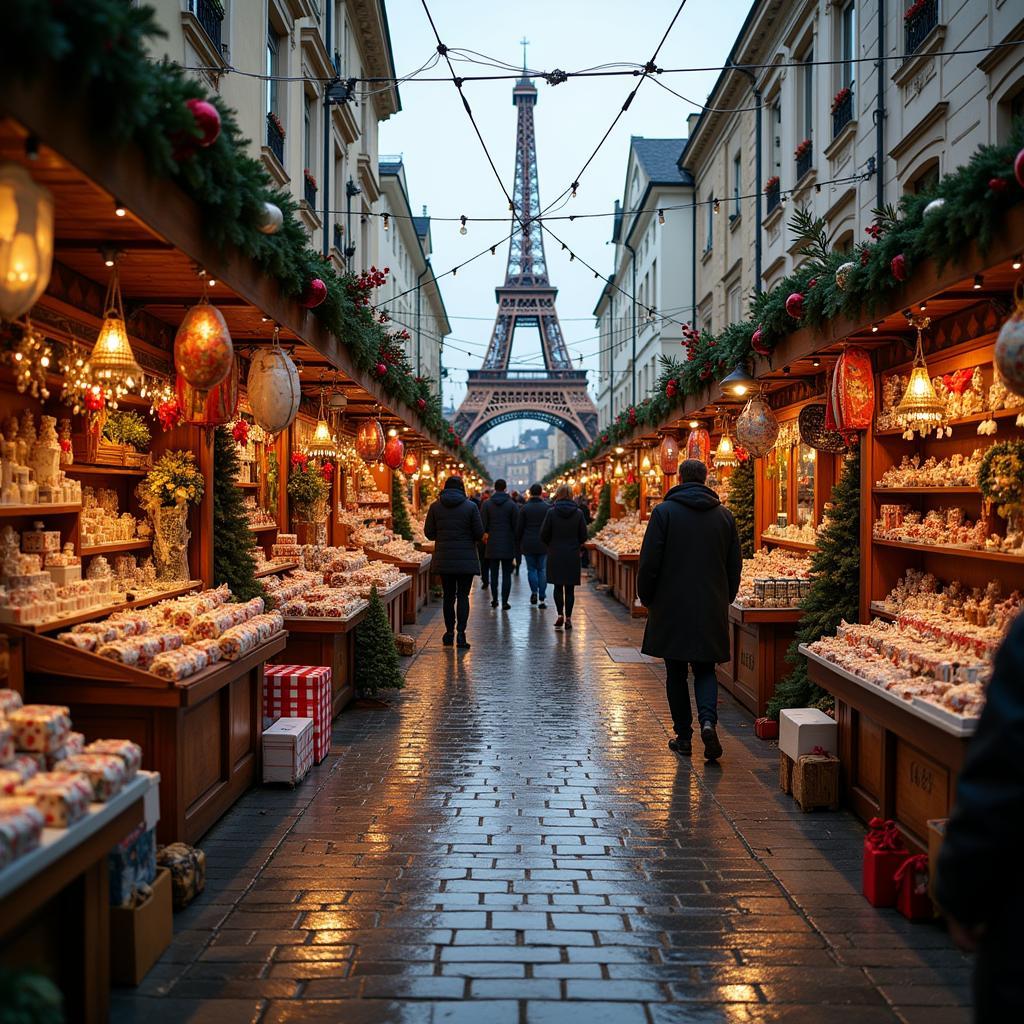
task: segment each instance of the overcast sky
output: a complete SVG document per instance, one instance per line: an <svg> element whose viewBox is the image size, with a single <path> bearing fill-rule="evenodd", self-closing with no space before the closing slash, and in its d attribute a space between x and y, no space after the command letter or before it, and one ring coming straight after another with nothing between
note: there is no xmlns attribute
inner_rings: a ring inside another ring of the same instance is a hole
<svg viewBox="0 0 1024 1024"><path fill-rule="evenodd" d="M427 0L442 40L448 47L473 50L504 62L522 62L521 38L528 38L528 66L540 70L579 70L615 62L646 63L677 9L678 0L519 0L514 4L483 3L476 0ZM509 223L474 223L476 217L508 217L507 204L454 87L448 82L408 82L399 87L403 110L381 126L380 153L403 155L413 209L426 205L433 216L469 217L467 235L460 235L458 223L433 222L433 266L438 276L507 235ZM636 83L631 76L571 80L554 88L539 80L535 115L541 204L548 204L572 182ZM698 108L658 86L658 80L697 104L705 100L718 75L713 71L666 75L646 81L581 179L577 198L568 201L562 213L605 212L622 196L630 136L685 137L687 115ZM553 222L552 229L579 253L575 263L547 236L545 243L551 281L559 288L557 308L573 358L596 381L598 343L592 313L602 284L578 260L586 260L605 276L612 271L611 218ZM458 406L466 392L466 368L480 367L496 313L494 287L503 281L508 249L505 242L494 257L488 254L440 281L452 329L443 357L449 371L444 400ZM657 60L661 68L723 65L749 7L747 0L688 0ZM512 188L516 120L511 98L513 81L466 82L464 91L506 188ZM397 74L406 75L430 60L437 46L420 0L386 0ZM521 368L539 365L537 332L520 332L516 338L511 360ZM496 427L488 440L510 445L531 422ZM505 73L494 69L456 62L459 75ZM438 77L447 71L443 61L423 76Z"/></svg>

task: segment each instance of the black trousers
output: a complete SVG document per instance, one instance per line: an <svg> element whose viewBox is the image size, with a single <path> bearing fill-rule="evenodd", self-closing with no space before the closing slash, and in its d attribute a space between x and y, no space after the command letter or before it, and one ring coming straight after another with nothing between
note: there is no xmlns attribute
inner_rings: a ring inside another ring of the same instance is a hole
<svg viewBox="0 0 1024 1024"><path fill-rule="evenodd" d="M470 605L469 600L474 578L472 573L459 574L445 573L441 575L443 595L443 615L447 634L452 632L457 628L458 633L464 633L467 625Z"/></svg>
<svg viewBox="0 0 1024 1024"><path fill-rule="evenodd" d="M513 558L504 558L500 559L489 559L488 564L490 579L490 588L493 602L498 600L498 588L499 568L501 572L501 601L507 604L510 595Z"/></svg>
<svg viewBox="0 0 1024 1024"><path fill-rule="evenodd" d="M575 587L572 585L553 584L553 589L555 606L559 615L564 615L567 617L571 617L574 606L575 594Z"/></svg>
<svg viewBox="0 0 1024 1024"><path fill-rule="evenodd" d="M477 544L477 548L481 569L482 585L483 589L487 589L489 577L489 564L488 560L485 556L485 551L486 547L482 542Z"/></svg>
<svg viewBox="0 0 1024 1024"><path fill-rule="evenodd" d="M694 676L694 694L700 723L708 722L717 726L717 680L713 662L690 662L665 658L666 672L666 690L676 736L688 737L692 729L693 717L688 684L688 667L692 665Z"/></svg>

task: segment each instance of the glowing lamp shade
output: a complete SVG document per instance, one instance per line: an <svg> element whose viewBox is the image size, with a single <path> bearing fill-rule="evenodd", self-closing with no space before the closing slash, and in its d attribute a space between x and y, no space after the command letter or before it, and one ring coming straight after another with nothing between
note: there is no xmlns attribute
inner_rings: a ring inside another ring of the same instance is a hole
<svg viewBox="0 0 1024 1024"><path fill-rule="evenodd" d="M104 320L89 358L89 364L94 378L101 386L118 396L135 388L142 380L142 370L136 361L128 337L123 309L118 272L115 266L108 284L105 306Z"/></svg>
<svg viewBox="0 0 1024 1024"><path fill-rule="evenodd" d="M622 465L621 460L616 460L614 471L615 478L622 478L624 475L624 470Z"/></svg>
<svg viewBox="0 0 1024 1024"><path fill-rule="evenodd" d="M652 463L649 454L645 451L640 467L641 470L646 473L652 468Z"/></svg>
<svg viewBox="0 0 1024 1024"><path fill-rule="evenodd" d="M667 434L660 443L658 456L660 467L664 474L673 475L678 472L679 454L679 447L675 437Z"/></svg>
<svg viewBox="0 0 1024 1024"><path fill-rule="evenodd" d="M698 426L690 430L686 443L685 458L703 461L707 466L710 460L711 448L710 435L705 428Z"/></svg>
<svg viewBox="0 0 1024 1024"><path fill-rule="evenodd" d="M382 426L377 419L369 419L362 422L357 431L355 442L355 448L360 457L367 463L373 463L380 459L385 447L385 436Z"/></svg>
<svg viewBox="0 0 1024 1024"><path fill-rule="evenodd" d="M402 464L402 471L408 476L412 476L418 472L420 467L418 458L414 451L408 451L405 455Z"/></svg>
<svg viewBox="0 0 1024 1024"><path fill-rule="evenodd" d="M395 436L388 439L383 452L383 462L389 469L396 470L401 466L404 458L405 452L404 442L399 437Z"/></svg>
<svg viewBox="0 0 1024 1024"><path fill-rule="evenodd" d="M722 435L713 457L713 465L717 468L722 468L735 467L738 463L734 442L726 429Z"/></svg>
<svg viewBox="0 0 1024 1024"><path fill-rule="evenodd" d="M207 391L215 387L225 379L230 372L234 356L232 341L227 325L222 314L204 299L187 311L176 333L173 354L176 372L197 390Z"/></svg>
<svg viewBox="0 0 1024 1024"><path fill-rule="evenodd" d="M947 416L946 403L936 395L923 353L922 330L930 324L928 317L918 317L911 321L918 331L914 363L906 390L897 407L896 412L898 420L908 433L918 432L923 436L944 423Z"/></svg>
<svg viewBox="0 0 1024 1024"><path fill-rule="evenodd" d="M433 470L428 458L424 458L423 462L421 466L421 473L426 475L432 474Z"/></svg>
<svg viewBox="0 0 1024 1024"><path fill-rule="evenodd" d="M53 252L53 200L49 191L35 183L25 169L17 164L7 163L0 166L0 319L15 319L28 312L45 290L50 280Z"/></svg>
<svg viewBox="0 0 1024 1024"><path fill-rule="evenodd" d="M332 436L329 425L324 418L319 418L314 433L307 447L308 454L315 458L333 459L337 453L337 447Z"/></svg>

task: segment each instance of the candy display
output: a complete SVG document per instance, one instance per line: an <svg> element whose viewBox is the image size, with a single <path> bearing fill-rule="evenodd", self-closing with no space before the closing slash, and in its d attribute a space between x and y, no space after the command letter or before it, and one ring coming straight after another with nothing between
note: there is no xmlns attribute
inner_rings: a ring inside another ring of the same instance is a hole
<svg viewBox="0 0 1024 1024"><path fill-rule="evenodd" d="M45 822L44 816L31 797L18 797L2 796L0 800L0 869L34 849L39 845Z"/></svg>
<svg viewBox="0 0 1024 1024"><path fill-rule="evenodd" d="M272 557L276 559L296 561L301 557L301 547L298 542L298 538L296 534L278 533L276 541L272 544Z"/></svg>
<svg viewBox="0 0 1024 1024"><path fill-rule="evenodd" d="M123 762L125 770L125 782L132 781L141 765L142 759L142 750L140 746L128 740L120 739L102 739L94 741L84 748L84 753L116 756Z"/></svg>
<svg viewBox="0 0 1024 1024"><path fill-rule="evenodd" d="M120 792L127 780L127 768L122 758L114 754L94 753L80 753L60 761L54 766L53 773L79 773L87 778L92 788L92 801L105 802Z"/></svg>
<svg viewBox="0 0 1024 1024"><path fill-rule="evenodd" d="M904 456L898 466L894 466L885 472L877 482L879 488L974 486L978 486L978 472L984 453L983 449L977 448L968 456L956 453L946 458L938 459L930 457L922 461L920 455Z"/></svg>
<svg viewBox="0 0 1024 1024"><path fill-rule="evenodd" d="M374 487L361 487L358 494L358 501L360 505L385 505L390 504L390 498L388 494Z"/></svg>
<svg viewBox="0 0 1024 1024"><path fill-rule="evenodd" d="M250 528L275 527L276 523L274 516L258 505L254 497L248 495L244 502L245 511Z"/></svg>
<svg viewBox="0 0 1024 1024"><path fill-rule="evenodd" d="M761 548L749 559L743 561L740 587L734 603L739 607L759 608L764 607L790 608L797 606L810 590L810 558L778 548Z"/></svg>
<svg viewBox="0 0 1024 1024"><path fill-rule="evenodd" d="M148 524L138 520L128 512L120 512L117 491L105 488L94 489L90 486L85 486L82 497L83 508L80 518L80 541L83 547L100 547L104 545L113 545L146 537L150 532Z"/></svg>
<svg viewBox="0 0 1024 1024"><path fill-rule="evenodd" d="M382 554L401 562L423 565L430 562L431 554L417 550L412 542L397 538L386 542L380 546L374 545L371 549L377 553Z"/></svg>
<svg viewBox="0 0 1024 1024"><path fill-rule="evenodd" d="M370 562L365 566L346 574L347 583L358 590L362 596L368 597L371 588L375 587L380 592L387 591L402 581L404 575L399 568L389 562Z"/></svg>
<svg viewBox="0 0 1024 1024"><path fill-rule="evenodd" d="M67 828L84 816L93 798L93 786L88 777L78 771L56 771L52 772L40 772L24 783L16 791L15 797L30 797L42 816L47 827Z"/></svg>
<svg viewBox="0 0 1024 1024"><path fill-rule="evenodd" d="M11 709L6 716L18 750L42 753L53 752L63 747L71 729L70 710L65 706L33 704Z"/></svg>
<svg viewBox="0 0 1024 1024"><path fill-rule="evenodd" d="M960 507L933 509L923 513L905 504L882 504L879 510L879 517L873 525L873 536L878 539L925 545L937 545L977 550L993 550L1024 557L1024 535L1010 534L1005 537L990 531L989 524L984 517L972 522Z"/></svg>
<svg viewBox="0 0 1024 1024"><path fill-rule="evenodd" d="M605 527L592 538L595 543L617 554L639 554L647 524L640 521L639 513L629 513L618 519L609 520Z"/></svg>
<svg viewBox="0 0 1024 1024"><path fill-rule="evenodd" d="M801 524L785 523L776 522L767 526L763 532L763 536L771 539L791 541L813 545L817 544L817 539L820 526L816 527L810 523Z"/></svg>
<svg viewBox="0 0 1024 1024"><path fill-rule="evenodd" d="M31 410L25 409L20 420L12 415L6 420L0 438L0 505L27 505L80 504L82 500L82 488L80 482L67 476L61 467L61 447L55 427L55 417L41 416L38 433Z"/></svg>
<svg viewBox="0 0 1024 1024"><path fill-rule="evenodd" d="M257 615L224 631L218 640L222 658L228 661L237 660L274 635L284 629L284 621L280 612L274 611Z"/></svg>

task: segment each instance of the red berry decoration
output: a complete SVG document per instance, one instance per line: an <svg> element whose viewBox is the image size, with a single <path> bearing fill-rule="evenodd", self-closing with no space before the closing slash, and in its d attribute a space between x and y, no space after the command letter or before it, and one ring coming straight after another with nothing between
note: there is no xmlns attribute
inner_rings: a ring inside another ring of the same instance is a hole
<svg viewBox="0 0 1024 1024"><path fill-rule="evenodd" d="M1001 194L1006 192L1009 186L1009 182L1004 178L998 177L994 177L989 180L988 185L989 189L995 194Z"/></svg>
<svg viewBox="0 0 1024 1024"><path fill-rule="evenodd" d="M809 280L807 287L809 291L812 289L818 284L817 278L813 278Z"/></svg>
<svg viewBox="0 0 1024 1024"><path fill-rule="evenodd" d="M421 397L416 399L416 406L419 411L422 412L426 409L427 403L425 399Z"/></svg>
<svg viewBox="0 0 1024 1024"><path fill-rule="evenodd" d="M906 278L906 263L904 254L900 253L893 257L890 264L893 277L898 281L903 282Z"/></svg>
<svg viewBox="0 0 1024 1024"><path fill-rule="evenodd" d="M334 466L333 462L329 461L325 461L320 468L320 475L327 483L331 482L333 478Z"/></svg>
<svg viewBox="0 0 1024 1024"><path fill-rule="evenodd" d="M862 267L866 266L868 262L870 257L870 250L866 248L861 251L860 258L860 263Z"/></svg>
<svg viewBox="0 0 1024 1024"><path fill-rule="evenodd" d="M388 369L386 363L382 362L378 362L375 367L375 371L378 376L382 377L386 376Z"/></svg>
<svg viewBox="0 0 1024 1024"><path fill-rule="evenodd" d="M300 301L307 308L315 308L324 302L327 296L327 287L323 280L319 278L312 278L307 284Z"/></svg>
<svg viewBox="0 0 1024 1024"><path fill-rule="evenodd" d="M239 419L232 428L232 435L234 439L239 445L244 446L247 444L249 432L249 424L247 420L243 419Z"/></svg>
<svg viewBox="0 0 1024 1024"><path fill-rule="evenodd" d="M157 410L157 414L162 430L169 431L179 424L183 418L184 412L176 398L161 403Z"/></svg>
<svg viewBox="0 0 1024 1024"><path fill-rule="evenodd" d="M1019 187L1024 188L1024 149L1020 149L1014 161L1014 174Z"/></svg>
<svg viewBox="0 0 1024 1024"><path fill-rule="evenodd" d="M788 296L785 303L785 308L788 315L794 319L799 320L803 314L803 306L804 298L803 294L795 292Z"/></svg>
<svg viewBox="0 0 1024 1024"><path fill-rule="evenodd" d="M86 409L91 412L97 412L104 408L106 399L102 389L95 389L90 387L85 390L83 401Z"/></svg>
<svg viewBox="0 0 1024 1024"><path fill-rule="evenodd" d="M666 397L670 398L670 399L675 397L678 391L678 385L676 379L671 379L666 382L665 391Z"/></svg>
<svg viewBox="0 0 1024 1024"><path fill-rule="evenodd" d="M213 144L219 136L221 129L221 119L217 108L210 102L198 99L191 99L186 101L186 105L195 118L196 126L200 132L200 137L195 141L200 147L205 148Z"/></svg>

